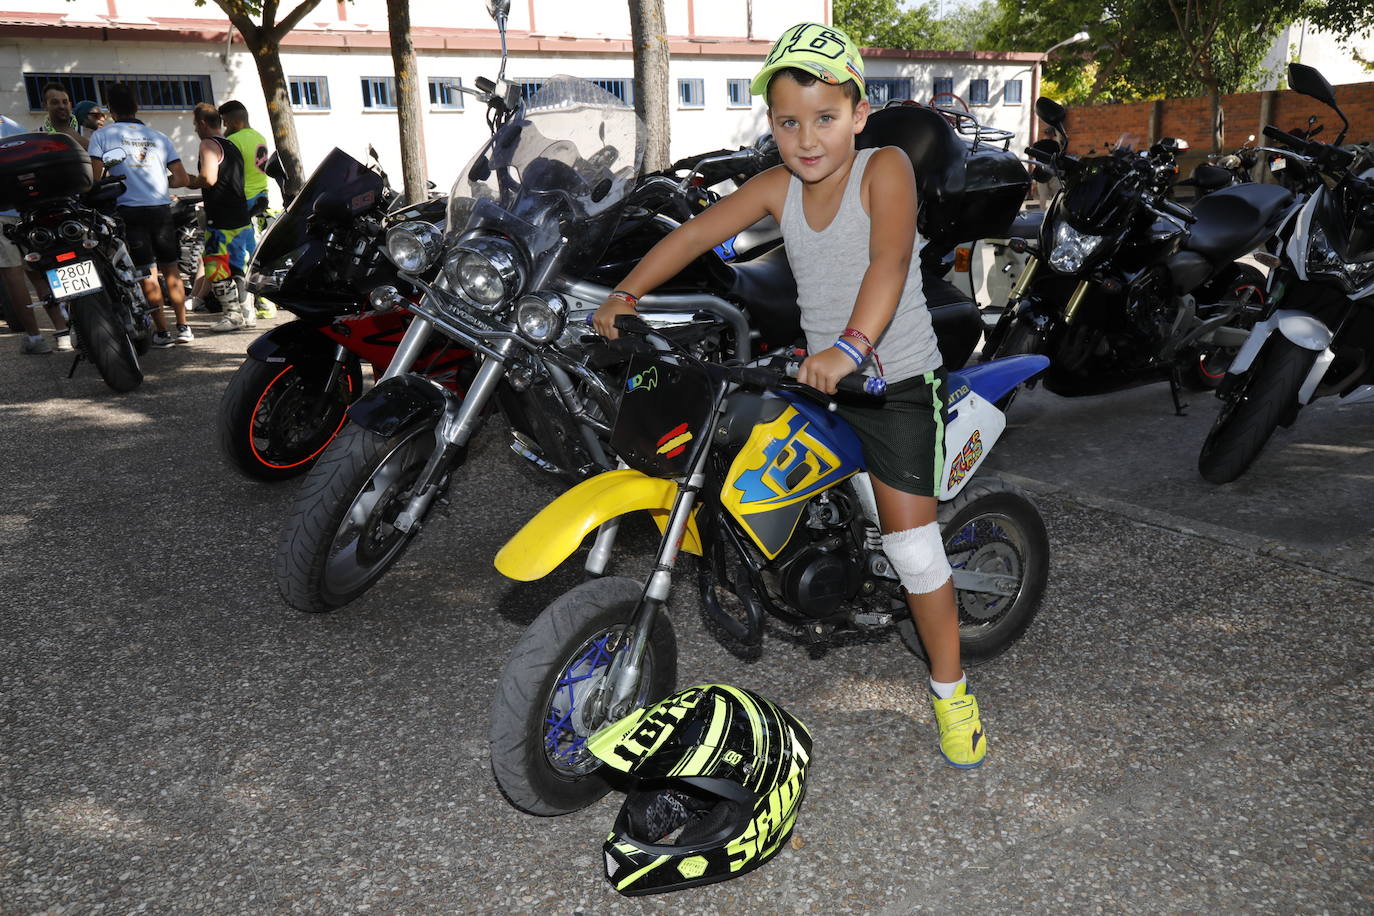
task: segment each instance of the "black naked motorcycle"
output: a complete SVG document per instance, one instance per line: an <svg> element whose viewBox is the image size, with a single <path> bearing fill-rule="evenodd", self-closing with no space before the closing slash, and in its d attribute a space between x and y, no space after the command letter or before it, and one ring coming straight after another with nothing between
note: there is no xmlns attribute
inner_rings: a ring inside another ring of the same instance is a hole
<svg viewBox="0 0 1374 916"><path fill-rule="evenodd" d="M1026 152L1057 175L1063 184L1046 213L1037 244L1022 243L1032 256L1011 291L1008 307L991 333L983 352L998 356L1040 352L1052 359L1042 384L1060 396L1088 395L1168 379L1176 411L1182 411L1181 387L1210 388L1261 311L1254 269L1235 263L1273 236L1296 201L1292 193L1276 186L1245 182L1201 196L1190 211L1166 197L1176 172L1177 143L1166 137L1142 153L1121 149L1083 159L1065 152L1064 108L1042 97L1036 111L1062 138L1037 144Z"/></svg>
<svg viewBox="0 0 1374 916"><path fill-rule="evenodd" d="M0 143L0 209L16 207L22 216L19 225L5 227L10 239L23 251L26 268L43 274L48 284L48 299L67 310L77 355L72 367L73 375L82 358L90 361L110 388L122 393L136 389L144 379L138 356L147 351L151 341L151 310L142 291L140 277L130 258L119 218L107 214L125 188L122 180L109 175L93 186L90 157L75 140L63 134L37 132L10 136ZM103 159L107 169L124 161L124 150L114 150Z"/></svg>
<svg viewBox="0 0 1374 916"><path fill-rule="evenodd" d="M1302 408L1316 398L1337 395L1347 404L1374 401L1374 152L1366 145L1342 146L1349 124L1337 106L1332 86L1313 68L1294 63L1289 66L1290 85L1298 92L1328 104L1346 124L1330 145L1266 126L1263 134L1286 147L1281 153L1291 164L1292 172L1325 176L1282 232L1283 251L1270 288L1270 309L1255 326L1229 367L1218 393L1224 404L1201 449L1198 464L1202 477L1215 484L1236 480L1256 458L1278 426L1291 426Z"/></svg>

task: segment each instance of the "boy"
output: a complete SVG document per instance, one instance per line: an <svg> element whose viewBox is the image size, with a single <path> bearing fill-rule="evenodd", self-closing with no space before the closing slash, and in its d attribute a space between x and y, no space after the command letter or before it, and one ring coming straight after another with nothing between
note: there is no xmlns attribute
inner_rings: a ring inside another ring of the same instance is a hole
<svg viewBox="0 0 1374 916"><path fill-rule="evenodd" d="M769 122L784 164L758 176L670 234L653 248L593 316L597 331L613 340L615 316L635 312L635 302L715 245L767 215L777 219L797 281L799 308L810 354L799 369L798 380L833 395L839 379L858 370L875 370L890 382L883 407L841 406L840 412L861 440L878 505L884 552L899 573L915 623L930 660L930 685L943 755L952 766L971 769L984 761L986 742L976 701L968 691L960 659L958 622L950 570L936 520L939 469L943 466L944 377L919 273L915 178L909 159L897 148L856 151L854 139L866 123L870 107L864 97L863 63L855 45L842 30L806 22L784 31L751 84L751 93L764 95L769 107Z"/></svg>

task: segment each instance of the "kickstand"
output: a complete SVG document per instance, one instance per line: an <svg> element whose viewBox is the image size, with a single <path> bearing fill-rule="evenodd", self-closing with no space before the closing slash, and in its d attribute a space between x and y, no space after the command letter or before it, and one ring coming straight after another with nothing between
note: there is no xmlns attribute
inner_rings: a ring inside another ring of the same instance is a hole
<svg viewBox="0 0 1374 916"><path fill-rule="evenodd" d="M1186 416L1186 409L1189 405L1181 400L1182 386L1180 380L1180 370L1176 367L1171 371L1169 379L1171 396L1175 409L1175 416Z"/></svg>
<svg viewBox="0 0 1374 916"><path fill-rule="evenodd" d="M83 355L79 350L75 355L69 372L66 378L69 380L73 378L78 366L82 360Z"/></svg>

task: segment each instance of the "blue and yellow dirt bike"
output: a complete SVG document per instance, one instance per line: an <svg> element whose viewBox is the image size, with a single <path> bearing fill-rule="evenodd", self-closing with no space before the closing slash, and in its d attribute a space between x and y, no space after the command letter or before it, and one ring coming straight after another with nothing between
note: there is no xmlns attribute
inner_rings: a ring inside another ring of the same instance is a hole
<svg viewBox="0 0 1374 916"><path fill-rule="evenodd" d="M604 726L674 690L677 644L665 609L676 559L682 550L697 557L698 581L707 628L738 655L757 655L766 621L820 649L836 634L896 627L910 650L923 655L896 573L883 553L873 492L857 436L830 408L834 399L787 377L785 356L766 366L723 366L692 359L628 315L616 324L635 341L654 345L631 360L611 443L627 467L593 476L556 499L512 537L495 558L498 571L521 582L543 578L572 554L590 531L599 530L585 565L592 578L556 599L530 625L512 652L500 677L491 718L491 759L496 782L515 807L540 816L568 813L594 802L610 789L599 760L586 750L587 739ZM954 577L963 659L972 664L998 656L1023 634L1038 609L1048 573L1048 541L1042 518L1029 497L1006 481L972 477L1006 425L996 400L1049 366L1044 356L1026 354L948 373L946 443L939 521ZM648 581L604 575L622 516L648 510L663 533ZM882 381L855 375L843 380L838 397L871 397Z"/></svg>

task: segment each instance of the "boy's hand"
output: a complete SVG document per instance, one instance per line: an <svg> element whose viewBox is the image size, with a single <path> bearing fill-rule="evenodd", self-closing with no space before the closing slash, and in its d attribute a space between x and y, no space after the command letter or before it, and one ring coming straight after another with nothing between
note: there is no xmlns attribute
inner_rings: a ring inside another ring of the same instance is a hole
<svg viewBox="0 0 1374 916"><path fill-rule="evenodd" d="M831 347L807 357L800 366L797 377L798 381L831 395L836 393L838 380L855 372L857 368L852 358L837 348Z"/></svg>
<svg viewBox="0 0 1374 916"><path fill-rule="evenodd" d="M618 339L619 333L614 326L614 322L617 316L638 314L636 308L629 302L617 296L607 298L592 316L592 323L597 333L610 340Z"/></svg>

